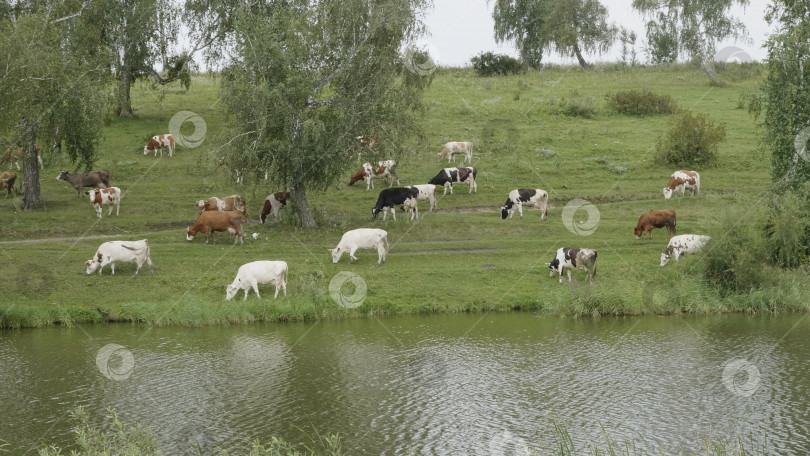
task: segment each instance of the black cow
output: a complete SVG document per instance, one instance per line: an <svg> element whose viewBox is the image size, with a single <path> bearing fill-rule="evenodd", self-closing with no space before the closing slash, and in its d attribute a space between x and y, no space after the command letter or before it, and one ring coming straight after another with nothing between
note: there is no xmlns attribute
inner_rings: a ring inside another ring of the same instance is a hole
<svg viewBox="0 0 810 456"><path fill-rule="evenodd" d="M394 220L396 220L394 208L396 206L403 205L409 198L413 198L415 200L408 204L414 204L419 192L418 188L408 187L395 187L382 190L379 195L376 204L372 210L372 215L375 220L382 209L383 215L383 220L385 220L387 214L386 209L390 208Z"/></svg>
<svg viewBox="0 0 810 456"><path fill-rule="evenodd" d="M444 191L443 195L446 195L447 189L449 187L452 196L453 192L452 184L457 183L462 183L467 182L470 186L470 194L475 190L476 195L477 193L477 185L475 179L477 175L477 169L473 167L465 167L457 168L445 168L427 183L435 185L440 185L444 186Z"/></svg>

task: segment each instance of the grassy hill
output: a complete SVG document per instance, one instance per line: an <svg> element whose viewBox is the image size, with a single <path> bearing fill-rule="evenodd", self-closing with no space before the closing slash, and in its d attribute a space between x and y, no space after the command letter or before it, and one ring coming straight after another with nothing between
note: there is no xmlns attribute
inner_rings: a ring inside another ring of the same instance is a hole
<svg viewBox="0 0 810 456"><path fill-rule="evenodd" d="M698 256L659 268L659 257L666 245L665 231L655 230L652 241L634 239L632 231L641 212L652 209L674 209L678 215L678 232L724 237L730 221L742 221L767 203L762 194L770 187L770 157L764 152L755 120L740 105L740 95L755 88L762 77L759 66L735 68L726 87L711 86L700 70L681 66L666 68L603 67L586 74L575 68L559 68L510 77L478 78L468 69L440 69L425 96L426 111L422 119L429 148L403 145L397 171L403 185L425 183L448 163L435 160L442 143L452 140L474 141L473 165L478 168L478 195L461 185L439 201L439 212L429 213L424 202L419 222L370 220L370 210L385 183L378 181L376 190L366 191L364 185L347 186L350 171L336 188L308 195L321 227L310 231L296 227L288 208L281 223L261 225L257 219L266 195L281 190L270 181L238 186L226 168L219 166L223 113L217 99L218 79L196 76L188 93L172 87L161 91L143 83L132 90L136 117L130 120L113 119L107 124L96 167L111 170L111 183L124 191L120 216L97 218L87 196L79 199L71 187L55 180L60 169L75 169L61 155L45 152L41 181L45 210L33 213L19 211L19 199L0 200L0 260L0 327L35 326L109 319L157 324L211 324L417 312L530 309L570 315L786 310L807 308L801 297L807 289L804 272L793 273L772 289L724 297L700 280ZM701 195L664 200L661 192L674 168L656 162L655 144L673 116L638 117L615 114L604 101L607 93L640 88L671 95L682 108L706 114L727 126L718 166L701 170ZM237 193L246 196L251 223L245 225L246 245L233 247L231 236L219 235L219 244L204 246L201 237L188 244L184 231L196 217L195 200ZM289 262L288 297L272 300L272 287L259 287L264 297L224 301L225 289L242 263L263 259ZM133 240L149 238L156 275L143 271L133 279L134 264L118 264L118 275L85 276L84 265L102 242L112 239ZM151 135L167 132L169 119L181 109L197 113L207 124L207 137L198 148L178 147L173 158L144 156L143 147ZM375 252L360 251L360 262L332 264L328 249L334 247L344 231L359 227L386 228L392 245L387 264L377 268ZM574 273L575 283L560 285L548 276L546 264L560 246L590 247L599 251L597 283L585 285L582 273ZM510 189L545 188L553 201L548 220L541 223L538 210L528 209L523 219L501 220L499 210ZM330 280L343 269L359 274L368 287L366 299L358 309L341 308L329 295ZM588 200L597 211L577 211L573 226L566 227L561 216L564 205L577 198ZM587 116L565 115L563 107L583 107ZM599 223L589 237L575 231Z"/></svg>

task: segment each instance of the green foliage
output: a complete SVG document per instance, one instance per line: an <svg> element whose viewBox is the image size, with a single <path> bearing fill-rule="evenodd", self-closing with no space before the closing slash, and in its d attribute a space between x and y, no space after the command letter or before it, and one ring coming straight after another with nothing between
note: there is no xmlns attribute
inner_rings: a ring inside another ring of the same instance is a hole
<svg viewBox="0 0 810 456"><path fill-rule="evenodd" d="M804 3L785 0L774 1L767 16L771 24L776 26L776 33L772 34L766 44L768 49L767 76L762 88L762 102L765 112L763 123L765 127L764 143L771 153L772 176L775 181L783 181L796 190L810 179L810 158L808 141L810 135L810 72L810 12Z"/></svg>
<svg viewBox="0 0 810 456"><path fill-rule="evenodd" d="M102 455L114 454L124 456L134 456L153 455L158 456L162 453L157 449L157 443L150 427L145 427L139 423L133 426L125 426L119 419L114 411L108 410L107 418L108 422L103 428L90 425L90 415L81 405L71 412L71 416L76 423L74 434L75 442L79 450L76 455ZM41 447L38 452L40 456L57 456L62 454L62 450L54 446Z"/></svg>
<svg viewBox="0 0 810 456"><path fill-rule="evenodd" d="M684 115L676 118L671 122L669 130L662 136L657 145L657 151L661 162L681 166L704 166L716 164L718 146L725 138L725 125L710 121L707 114L694 114L688 110Z"/></svg>
<svg viewBox="0 0 810 456"><path fill-rule="evenodd" d="M810 184L804 186L803 196L790 191L773 198L773 204L768 213L768 219L765 229L767 237L766 246L772 263L783 268L793 268L807 263L810 250L810 202L807 198L810 194Z"/></svg>
<svg viewBox="0 0 810 456"><path fill-rule="evenodd" d="M753 210L747 213L741 221L739 213L727 212L722 219L723 224L728 229L720 236L714 236L703 249L702 266L703 275L708 282L720 290L723 294L749 292L762 286L767 282L768 278L767 264L768 252L765 235L763 228L766 218L762 211Z"/></svg>
<svg viewBox="0 0 810 456"><path fill-rule="evenodd" d="M398 161L406 145L418 139L421 133L414 116L422 110L421 98L432 77L412 62L402 62L400 48L420 33L419 11L423 6L423 0L386 0L370 4L363 0L317 2L297 1L276 4L268 11L254 11L248 6L238 7L235 32L238 37L232 64L223 73L220 97L231 119L226 133L225 152L230 166L245 173L252 169L267 169L277 188L289 188L303 226L316 226L306 198L306 189L324 190L343 178L342 174L353 167L358 135L371 135L386 139L373 150L371 159L391 158Z"/></svg>
<svg viewBox="0 0 810 456"><path fill-rule="evenodd" d="M471 58L472 65L478 76L486 77L498 75L516 75L525 72L525 66L519 60L509 56L501 54L495 54L491 52L482 53Z"/></svg>
<svg viewBox="0 0 810 456"><path fill-rule="evenodd" d="M498 42L514 41L525 63L532 68L540 68L543 50L552 51L564 56L576 56L583 69L588 67L582 54L595 52L601 55L609 49L615 40L617 30L616 26L607 22L607 9L597 0L496 0L493 12L495 27L495 37Z"/></svg>
<svg viewBox="0 0 810 456"><path fill-rule="evenodd" d="M677 56L676 49L683 51L702 64L705 74L714 82L717 78L713 66L717 43L729 38L737 39L745 35L745 27L741 20L730 15L730 11L735 5L746 6L750 0L704 0L700 1L686 0L663 1L659 0L633 0L632 7L651 19L647 22L647 35L651 62L656 64L676 61Z"/></svg>
<svg viewBox="0 0 810 456"><path fill-rule="evenodd" d="M572 90L569 95L549 102L549 110L551 113L573 117L591 118L597 114L598 110L597 102L594 97L587 95L582 95L576 90Z"/></svg>
<svg viewBox="0 0 810 456"><path fill-rule="evenodd" d="M648 90L634 90L623 91L607 94L606 97L610 106L618 112L622 114L645 116L649 115L670 114L675 112L679 109L677 103L670 95L658 94Z"/></svg>

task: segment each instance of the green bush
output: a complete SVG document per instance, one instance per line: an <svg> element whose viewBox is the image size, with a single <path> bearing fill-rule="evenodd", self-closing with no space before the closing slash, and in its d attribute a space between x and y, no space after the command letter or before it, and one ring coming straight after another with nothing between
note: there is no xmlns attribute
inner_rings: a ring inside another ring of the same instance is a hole
<svg viewBox="0 0 810 456"><path fill-rule="evenodd" d="M564 97L550 103L550 111L555 114L560 114L572 117L581 117L590 118L597 114L598 109L596 101L593 96L582 96L575 90L570 93L568 97Z"/></svg>
<svg viewBox="0 0 810 456"><path fill-rule="evenodd" d="M725 125L711 121L706 114L693 114L688 110L684 115L673 119L668 132L659 141L657 146L660 162L682 166L703 166L716 164L718 144L725 139Z"/></svg>
<svg viewBox="0 0 810 456"><path fill-rule="evenodd" d="M654 93L648 90L632 90L614 93L610 93L606 95L609 105L618 112L622 114L644 116L648 115L671 114L678 110L678 106L674 99L668 95L663 95Z"/></svg>
<svg viewBox="0 0 810 456"><path fill-rule="evenodd" d="M805 184L805 194L803 198L790 191L773 199L774 205L769 209L766 229L767 239L766 244L771 262L775 265L784 268L793 268L807 263L809 251L808 247L810 239L810 213L808 209L807 190L809 186Z"/></svg>
<svg viewBox="0 0 810 456"><path fill-rule="evenodd" d="M472 65L478 75L485 77L499 75L514 75L523 73L526 68L524 64L517 59L506 55L499 54L495 54L491 52L485 52L471 58Z"/></svg>
<svg viewBox="0 0 810 456"><path fill-rule="evenodd" d="M763 228L766 220L763 213L759 212L746 214L746 220L741 221L739 213L728 213L724 216L722 226L728 227L728 231L714 236L711 240L703 249L702 264L703 274L707 281L725 295L737 292L749 292L759 288L769 282L767 265L768 251Z"/></svg>

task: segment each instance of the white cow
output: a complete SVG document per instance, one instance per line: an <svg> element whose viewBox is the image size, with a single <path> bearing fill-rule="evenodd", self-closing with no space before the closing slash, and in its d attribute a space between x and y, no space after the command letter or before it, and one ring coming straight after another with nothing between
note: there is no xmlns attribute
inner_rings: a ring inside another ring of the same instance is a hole
<svg viewBox="0 0 810 456"><path fill-rule="evenodd" d="M586 280L590 279L592 282L595 277L596 271L597 252L591 249L569 248L561 248L557 250L555 258L551 263L547 263L550 273L550 277L553 277L556 272L559 276L559 283L562 283L562 277L563 271L567 270L569 282L571 281L571 270L576 269L586 271Z"/></svg>
<svg viewBox="0 0 810 456"><path fill-rule="evenodd" d="M121 193L120 189L116 187L109 187L107 188L90 190L89 192L85 192L86 195L89 195L91 203L94 205L98 218L102 218L102 208L106 203L109 207L108 218L111 214L114 207L116 210L116 216L119 216Z"/></svg>
<svg viewBox="0 0 810 456"><path fill-rule="evenodd" d="M426 200L430 201L430 211L434 211L437 207L436 190L435 185L429 184L419 184L410 186L417 189L419 193L416 199L419 200Z"/></svg>
<svg viewBox="0 0 810 456"><path fill-rule="evenodd" d="M472 142L452 142L444 143L442 150L438 154L438 161L442 161L440 160L447 155L449 164L453 158L453 155L460 154L464 155L464 160L462 160L462 165L466 160L471 164L473 144Z"/></svg>
<svg viewBox="0 0 810 456"><path fill-rule="evenodd" d="M335 249L329 249L332 254L333 263L338 263L343 253L348 251L349 255L349 264L358 259L354 255L358 248L376 248L378 253L378 266L385 263L388 245L387 234L385 230L373 228L360 228L353 230L347 231L342 237Z"/></svg>
<svg viewBox="0 0 810 456"><path fill-rule="evenodd" d="M226 300L231 300L240 289L245 291L244 301L246 300L250 289L252 288L256 294L260 299L258 284L271 284L275 286L275 293L274 298L278 297L279 289L283 289L285 297L287 295L286 288L286 278L288 270L288 266L286 262L282 261L254 261L243 265L239 268L236 277L232 283L226 287Z"/></svg>
<svg viewBox="0 0 810 456"><path fill-rule="evenodd" d="M91 274L97 269L100 276L102 273L103 267L110 263L111 267L111 274L115 275L115 261L137 263L137 268L133 276L136 276L144 263L147 263L150 267L151 274L154 274L153 264L150 258L150 248L148 240L144 239L139 241L111 241L103 243L98 249L93 257L85 263L86 267L86 274Z"/></svg>
<svg viewBox="0 0 810 456"><path fill-rule="evenodd" d="M710 240L709 236L690 234L686 234L684 235L678 235L671 238L665 252L661 254L661 259L660 266L665 266L669 261L672 256L674 256L675 261L678 261L679 256L685 254L695 254L699 252L706 243Z"/></svg>

